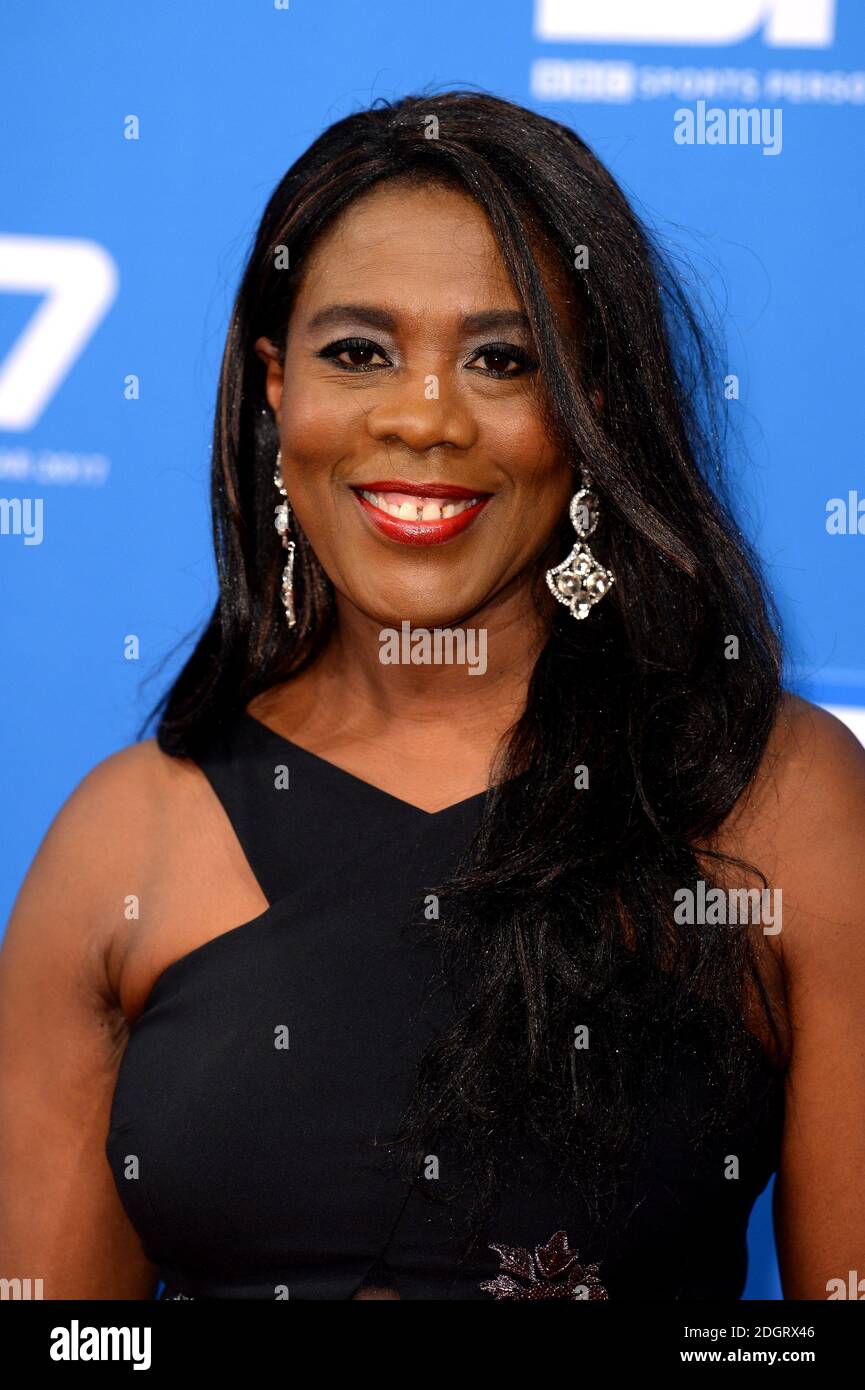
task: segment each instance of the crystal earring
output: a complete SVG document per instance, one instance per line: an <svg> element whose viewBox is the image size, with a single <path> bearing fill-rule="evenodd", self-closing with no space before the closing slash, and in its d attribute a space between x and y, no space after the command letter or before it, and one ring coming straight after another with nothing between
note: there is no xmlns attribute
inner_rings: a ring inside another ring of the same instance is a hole
<svg viewBox="0 0 865 1390"><path fill-rule="evenodd" d="M564 561L546 573L547 584L554 597L561 603L566 605L575 619L585 619L592 608L608 591L616 579L611 572L600 565L585 542L596 530L599 519L599 504L588 474L584 473L581 486L571 499L569 515L577 536L574 546Z"/></svg>
<svg viewBox="0 0 865 1390"><path fill-rule="evenodd" d="M275 507L275 527L282 539L282 543L287 552L286 562L282 576L281 598L286 612L287 625L290 629L296 626L296 616L294 602L293 574L296 545L294 540L289 537L289 529L291 510L287 501L283 501ZM278 491L283 498L287 496L281 472L281 447L277 454L274 475L274 483Z"/></svg>

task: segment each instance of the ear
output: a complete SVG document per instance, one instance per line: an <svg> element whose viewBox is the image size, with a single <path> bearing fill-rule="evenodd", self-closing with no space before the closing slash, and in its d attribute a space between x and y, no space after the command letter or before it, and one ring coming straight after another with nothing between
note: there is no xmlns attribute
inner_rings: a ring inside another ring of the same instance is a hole
<svg viewBox="0 0 865 1390"><path fill-rule="evenodd" d="M266 365L265 391L266 397L274 416L278 419L283 388L284 372L277 349L268 337L260 337L254 344L255 352Z"/></svg>

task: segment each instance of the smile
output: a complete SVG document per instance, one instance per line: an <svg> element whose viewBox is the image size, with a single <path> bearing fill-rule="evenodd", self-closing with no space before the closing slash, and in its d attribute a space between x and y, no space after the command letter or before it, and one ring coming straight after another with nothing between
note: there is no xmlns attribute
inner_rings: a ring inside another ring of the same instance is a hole
<svg viewBox="0 0 865 1390"><path fill-rule="evenodd" d="M392 482L376 482L363 487L353 486L352 491L371 522L382 533L405 544L422 545L440 544L462 532L475 520L489 500L490 494L473 494L467 489L444 483L428 483L421 485Z"/></svg>

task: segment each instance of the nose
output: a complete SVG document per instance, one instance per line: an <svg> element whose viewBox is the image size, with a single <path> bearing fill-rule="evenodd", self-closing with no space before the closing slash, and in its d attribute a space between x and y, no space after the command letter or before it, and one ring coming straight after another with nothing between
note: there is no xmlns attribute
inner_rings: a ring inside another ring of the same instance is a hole
<svg viewBox="0 0 865 1390"><path fill-rule="evenodd" d="M469 449L477 439L477 426L470 410L456 389L447 387L442 378L432 373L422 376L414 373L399 380L392 380L382 391L381 398L367 414L367 429L373 439L382 443L401 443L414 452L421 453L443 445L461 449Z"/></svg>

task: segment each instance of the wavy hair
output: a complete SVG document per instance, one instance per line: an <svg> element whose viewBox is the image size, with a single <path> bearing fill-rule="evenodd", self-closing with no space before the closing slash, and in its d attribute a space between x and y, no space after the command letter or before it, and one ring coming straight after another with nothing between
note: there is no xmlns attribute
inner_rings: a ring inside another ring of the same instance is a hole
<svg viewBox="0 0 865 1390"><path fill-rule="evenodd" d="M698 853L752 783L782 699L779 623L751 549L733 520L723 476L726 450L720 370L702 317L613 178L579 136L562 124L487 94L461 90L378 102L331 125L287 171L266 205L233 307L219 382L212 455L212 500L220 597L193 653L156 709L158 746L173 756L190 756L257 694L290 678L315 660L328 641L335 615L332 586L297 526L296 628L289 633L278 606L282 552L273 525L273 466L278 441L253 343L262 333L281 346L307 252L350 202L383 181L438 182L467 191L486 214L529 320L545 390L549 429L576 469L588 466L602 503L602 526L591 544L618 581L587 621L577 622L558 604L531 678L524 711L503 742L477 837L457 875L440 887L443 904L436 930L457 1004L453 1025L423 1057L399 1144L413 1173L443 1134L459 1135L481 1218L494 1204L505 1156L515 1135L535 1143L600 1211L600 1198L635 1159L678 1044L699 1017L714 1078L694 1127L696 1139L733 1121L765 1056L744 1024L747 1001L755 997L767 1020L775 1065L782 1045L748 931L677 929L673 895L730 857ZM582 342L575 344L547 298L538 252L550 247L580 307ZM573 537L565 517L551 552L561 559ZM575 1025L591 1027L591 1048L574 1051ZM589 268L575 270L575 247L588 247ZM589 786L575 792L574 772L589 769ZM290 249L290 269L279 269L279 247Z"/></svg>

